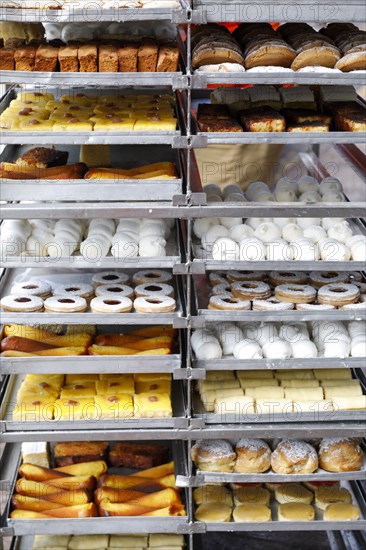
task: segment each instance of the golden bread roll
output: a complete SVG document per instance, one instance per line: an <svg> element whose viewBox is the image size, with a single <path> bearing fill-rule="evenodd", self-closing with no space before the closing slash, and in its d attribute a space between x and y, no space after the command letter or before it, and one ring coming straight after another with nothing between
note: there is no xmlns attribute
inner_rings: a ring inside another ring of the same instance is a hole
<svg viewBox="0 0 366 550"><path fill-rule="evenodd" d="M233 502L233 498L231 494L228 489L223 486L219 485L205 485L198 488L193 491L193 498L196 505L211 503L223 504L231 507Z"/></svg>
<svg viewBox="0 0 366 550"><path fill-rule="evenodd" d="M323 517L324 521L356 521L360 519L360 511L358 507L352 504L337 503L331 504L325 509Z"/></svg>
<svg viewBox="0 0 366 550"><path fill-rule="evenodd" d="M298 440L284 440L279 443L272 454L271 461L271 465L274 472L281 474L288 474L313 473L318 467L318 457L314 448L306 442Z"/></svg>
<svg viewBox="0 0 366 550"><path fill-rule="evenodd" d="M262 504L253 503L255 504L242 504L234 508L233 513L233 518L235 522L264 522L272 520L271 511L269 507Z"/></svg>
<svg viewBox="0 0 366 550"><path fill-rule="evenodd" d="M278 508L278 521L312 521L315 517L315 513L314 509L311 505L300 503L291 502L291 503L280 504Z"/></svg>
<svg viewBox="0 0 366 550"><path fill-rule="evenodd" d="M234 504L237 506L241 504L259 504L268 506L270 501L270 494L269 490L264 488L255 486L253 487L248 484L247 486L243 486L235 489L233 494L234 498Z"/></svg>
<svg viewBox="0 0 366 550"><path fill-rule="evenodd" d="M195 517L197 521L208 522L229 522L231 518L232 508L225 504L220 504L211 502L211 503L202 504L198 506L195 513Z"/></svg>
<svg viewBox="0 0 366 550"><path fill-rule="evenodd" d="M261 473L265 472L270 468L271 462L271 450L265 441L258 439L240 439L236 446L237 459L235 465L235 472L240 473Z"/></svg>
<svg viewBox="0 0 366 550"><path fill-rule="evenodd" d="M192 459L198 468L203 471L220 472L232 472L235 464L236 454L229 442L222 440L202 440L197 442L192 448L191 453Z"/></svg>
<svg viewBox="0 0 366 550"><path fill-rule="evenodd" d="M318 508L325 510L328 505L336 503L345 503L347 504L352 502L352 496L350 492L346 488L342 487L326 487L322 486L315 493L315 503Z"/></svg>
<svg viewBox="0 0 366 550"><path fill-rule="evenodd" d="M361 469L363 464L364 458L363 452L357 441L349 438L341 438L337 439L323 439L320 445L319 452L319 463L321 468L327 471L334 472L344 472L357 471Z"/></svg>
<svg viewBox="0 0 366 550"><path fill-rule="evenodd" d="M307 489L299 483L280 483L275 489L275 498L277 502L281 504L292 503L297 503L310 504L313 500L314 496L312 492Z"/></svg>

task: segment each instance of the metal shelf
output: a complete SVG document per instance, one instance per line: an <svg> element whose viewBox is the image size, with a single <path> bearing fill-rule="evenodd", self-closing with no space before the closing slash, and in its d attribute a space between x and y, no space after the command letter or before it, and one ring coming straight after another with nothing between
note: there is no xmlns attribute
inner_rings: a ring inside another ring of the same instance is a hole
<svg viewBox="0 0 366 550"><path fill-rule="evenodd" d="M249 144L296 144L301 145L308 144L312 145L321 144L361 144L365 143L366 137L366 132L346 132L330 131L325 133L309 132L275 132L271 133L265 132L246 132L197 132L197 134L192 136L192 148L204 148L212 144L242 145ZM5 141L7 135L4 131Z"/></svg>
<svg viewBox="0 0 366 550"><path fill-rule="evenodd" d="M283 360L279 359L249 359L239 360L232 357L228 357L224 356L222 359L205 361L201 360L193 359L193 366L198 369L203 369L207 371L225 370L229 371L254 370L270 370L293 369L294 371L298 369L337 368L364 368L365 364L365 359L352 357L344 358L326 358L322 357L314 358L302 358L304 359L292 358ZM281 322L283 321L281 315ZM329 320L329 314L327 319Z"/></svg>

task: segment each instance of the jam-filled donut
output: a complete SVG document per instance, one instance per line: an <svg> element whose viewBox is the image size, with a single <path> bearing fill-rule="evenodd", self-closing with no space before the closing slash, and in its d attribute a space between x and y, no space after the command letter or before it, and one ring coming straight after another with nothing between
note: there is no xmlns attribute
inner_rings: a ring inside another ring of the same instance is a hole
<svg viewBox="0 0 366 550"><path fill-rule="evenodd" d="M54 289L53 294L56 296L66 295L67 296L77 296L87 299L85 300L90 300L94 295L94 289L92 285L81 283L74 283L66 285L57 285Z"/></svg>
<svg viewBox="0 0 366 550"><path fill-rule="evenodd" d="M309 276L311 284L318 289L327 284L336 283L348 283L349 279L349 275L347 273L343 273L334 271L330 271L328 272L311 272Z"/></svg>
<svg viewBox="0 0 366 550"><path fill-rule="evenodd" d="M52 288L50 284L45 281L39 281L32 280L14 284L11 289L11 295L23 295L36 296L45 299L52 295Z"/></svg>
<svg viewBox="0 0 366 550"><path fill-rule="evenodd" d="M44 308L46 312L68 313L81 312L85 312L87 308L87 301L83 298L79 296L70 296L62 295L60 296L54 296L49 298L45 300L44 304Z"/></svg>
<svg viewBox="0 0 366 550"><path fill-rule="evenodd" d="M359 300L360 294L360 290L356 285L343 283L335 283L331 284L325 285L318 290L318 299L319 303L341 307L349 304L353 304Z"/></svg>
<svg viewBox="0 0 366 550"><path fill-rule="evenodd" d="M270 286L262 281L243 281L239 282L233 283L231 287L233 295L237 298L250 300L251 299L268 299L271 295L271 291Z"/></svg>
<svg viewBox="0 0 366 550"><path fill-rule="evenodd" d="M116 297L116 296L111 297L109 296L99 296L91 300L90 304L90 308L93 313L129 313L132 309L133 303L131 299L125 296Z"/></svg>
<svg viewBox="0 0 366 550"><path fill-rule="evenodd" d="M133 276L133 283L136 285L152 283L163 283L161 284L169 283L174 279L171 273L166 271L160 270L145 270L137 272Z"/></svg>
<svg viewBox="0 0 366 550"><path fill-rule="evenodd" d="M0 304L3 311L12 312L18 312L22 313L43 311L44 303L43 299L37 296L27 295L13 295L7 296L1 299Z"/></svg>
<svg viewBox="0 0 366 550"><path fill-rule="evenodd" d="M220 284L227 284L227 280L224 274L219 273L215 272L211 272L208 277L209 279L210 284L212 287L216 286Z"/></svg>
<svg viewBox="0 0 366 550"><path fill-rule="evenodd" d="M149 283L136 286L134 290L136 297L143 297L160 295L174 297L174 290L173 286L163 283Z"/></svg>
<svg viewBox="0 0 366 550"><path fill-rule="evenodd" d="M254 299L252 305L253 310L262 311L283 311L290 310L294 309L294 304L289 302L279 301L276 297L272 296L267 299L263 300Z"/></svg>
<svg viewBox="0 0 366 550"><path fill-rule="evenodd" d="M134 292L133 288L127 285L120 284L116 284L110 283L112 284L100 285L95 289L95 294L97 297L100 296L113 298L116 297L120 298L121 297L126 297L132 300L134 297Z"/></svg>
<svg viewBox="0 0 366 550"><path fill-rule="evenodd" d="M224 294L225 295L219 295L211 296L208 305L208 309L219 310L239 311L242 310L251 310L251 302L248 300L237 298L233 296L229 296Z"/></svg>
<svg viewBox="0 0 366 550"><path fill-rule="evenodd" d="M170 312L175 311L176 307L176 302L173 298L169 296L157 295L158 296L139 297L135 299L134 303L134 307L137 313L157 313Z"/></svg>
<svg viewBox="0 0 366 550"><path fill-rule="evenodd" d="M118 271L106 271L104 272L97 273L93 276L92 281L93 285L96 287L100 285L111 284L126 284L129 280L129 275L125 273Z"/></svg>
<svg viewBox="0 0 366 550"><path fill-rule="evenodd" d="M303 285L308 282L308 275L304 272L299 271L295 272L291 271L271 271L269 275L269 283L275 287L279 285L288 284L298 284Z"/></svg>
<svg viewBox="0 0 366 550"><path fill-rule="evenodd" d="M241 272L237 271L229 271L227 274L227 278L230 283L245 281L265 281L267 276L268 275L264 272L256 271L245 271Z"/></svg>
<svg viewBox="0 0 366 550"><path fill-rule="evenodd" d="M280 284L275 289L275 296L279 301L283 301L292 303L296 304L303 303L311 303L315 301L316 297L316 290L312 286L303 284Z"/></svg>

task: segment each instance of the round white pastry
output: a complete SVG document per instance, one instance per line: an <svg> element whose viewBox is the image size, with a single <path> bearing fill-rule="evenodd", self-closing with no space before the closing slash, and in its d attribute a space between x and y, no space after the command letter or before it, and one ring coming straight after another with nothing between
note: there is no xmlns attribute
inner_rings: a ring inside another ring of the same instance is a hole
<svg viewBox="0 0 366 550"><path fill-rule="evenodd" d="M357 239L351 246L351 252L352 258L354 261L365 262L366 260L366 236L360 236L364 238L362 239Z"/></svg>
<svg viewBox="0 0 366 550"><path fill-rule="evenodd" d="M274 241L280 239L281 235L281 231L279 227L272 222L266 222L261 224L256 228L255 232L255 236L259 239L265 243L273 242Z"/></svg>
<svg viewBox="0 0 366 550"><path fill-rule="evenodd" d="M339 358L344 358L349 357L351 348L351 343L343 341L338 340L340 341L335 341L329 344L325 344L323 353L325 358L330 358L334 357Z"/></svg>
<svg viewBox="0 0 366 550"><path fill-rule="evenodd" d="M283 324L280 326L279 335L280 338L285 340L292 344L297 342L309 340L309 333L305 323L299 323L293 324Z"/></svg>
<svg viewBox="0 0 366 550"><path fill-rule="evenodd" d="M115 231L117 232L122 231L130 231L134 232L139 233L140 229L140 225L141 225L139 220L125 219L121 219L118 223L117 227Z"/></svg>
<svg viewBox="0 0 366 550"><path fill-rule="evenodd" d="M282 229L282 238L288 242L291 242L302 237L303 237L303 230L295 223L290 223L285 225Z"/></svg>
<svg viewBox="0 0 366 550"><path fill-rule="evenodd" d="M48 245L52 242L54 237L52 233L48 233L42 230L33 230L32 235L27 239L26 246L27 255L28 254L35 256L42 256L44 257L48 255Z"/></svg>
<svg viewBox="0 0 366 550"><path fill-rule="evenodd" d="M139 246L136 241L132 240L130 236L125 235L121 233L116 235L112 246L111 248L111 252L114 257L123 258L128 258L137 257L139 252Z"/></svg>
<svg viewBox="0 0 366 550"><path fill-rule="evenodd" d="M236 193L243 194L243 192L240 186L236 184L230 184L226 186L225 186L223 190L222 191L223 196L226 197L231 194Z"/></svg>
<svg viewBox="0 0 366 550"><path fill-rule="evenodd" d="M255 237L249 237L240 241L239 245L240 261L261 261L266 259L266 251L264 243L259 239Z"/></svg>
<svg viewBox="0 0 366 550"><path fill-rule="evenodd" d="M214 339L214 341L217 341L216 337L209 331L205 329L196 329L192 334L191 339L191 343L193 350L197 349L200 344L206 341L210 341L207 339L210 338Z"/></svg>
<svg viewBox="0 0 366 550"><path fill-rule="evenodd" d="M309 226L314 225L320 225L321 221L321 219L319 218L312 218L304 217L300 217L296 219L296 223L303 229L304 229Z"/></svg>
<svg viewBox="0 0 366 550"><path fill-rule="evenodd" d="M253 201L255 196L257 192L261 191L266 192L270 192L270 190L268 186L265 182L257 181L256 182L252 182L248 187L245 192L245 194L249 201Z"/></svg>
<svg viewBox="0 0 366 550"><path fill-rule="evenodd" d="M286 240L281 239L277 239L274 241L266 244L266 256L267 260L272 261L289 261L293 260L293 250L290 244L285 241Z"/></svg>
<svg viewBox="0 0 366 550"><path fill-rule="evenodd" d="M323 261L348 261L350 258L350 249L343 243L335 239L330 238L326 238L319 242L320 256Z"/></svg>
<svg viewBox="0 0 366 550"><path fill-rule="evenodd" d="M345 195L341 192L333 191L329 191L322 196L322 201L326 203L343 202L346 200Z"/></svg>
<svg viewBox="0 0 366 550"><path fill-rule="evenodd" d="M218 203L223 202L222 196L211 193L207 195L207 203Z"/></svg>
<svg viewBox="0 0 366 550"><path fill-rule="evenodd" d="M352 338L357 338L355 337L362 335L363 337L366 333L366 321L350 321L348 324L348 331Z"/></svg>
<svg viewBox="0 0 366 550"><path fill-rule="evenodd" d="M235 344L233 350L233 354L236 359L258 359L263 357L261 346L257 342L247 339L243 339Z"/></svg>
<svg viewBox="0 0 366 550"><path fill-rule="evenodd" d="M293 259L296 261L317 261L319 258L319 247L317 243L315 243L310 239L303 237L304 238L297 239L291 242L291 246L293 253Z"/></svg>
<svg viewBox="0 0 366 550"><path fill-rule="evenodd" d="M212 194L221 195L222 193L221 187L219 185L212 183L211 183L203 186L203 191L207 194Z"/></svg>
<svg viewBox="0 0 366 550"><path fill-rule="evenodd" d="M341 222L346 221L344 218L322 218L322 223L321 223L325 230L328 231L330 227Z"/></svg>
<svg viewBox="0 0 366 550"><path fill-rule="evenodd" d="M165 226L158 225L154 224L143 224L145 225L141 225L139 233L139 239L140 239L147 236L154 236L158 237L167 238L169 233L169 232Z"/></svg>
<svg viewBox="0 0 366 550"><path fill-rule="evenodd" d="M281 189L290 190L296 190L297 184L296 186L296 182L293 180L287 177L284 177L279 180L278 181L275 186L275 190L283 190Z"/></svg>
<svg viewBox="0 0 366 550"><path fill-rule="evenodd" d="M205 360L222 359L222 350L220 344L216 339L216 342L210 341L212 342L203 342L195 351L195 353L197 360Z"/></svg>
<svg viewBox="0 0 366 550"><path fill-rule="evenodd" d="M343 221L343 222L338 223L329 228L328 232L328 236L341 242L346 243L349 238L352 237L353 233L352 229L350 227L348 222L347 221Z"/></svg>
<svg viewBox="0 0 366 550"><path fill-rule="evenodd" d="M365 235L360 234L356 234L349 238L346 242L347 246L352 250L352 246L359 242L364 243L366 242L366 238Z"/></svg>
<svg viewBox="0 0 366 550"><path fill-rule="evenodd" d="M351 356L354 357L365 357L366 355L366 338L364 334L357 336L354 338L352 338L351 345Z"/></svg>
<svg viewBox="0 0 366 550"><path fill-rule="evenodd" d="M245 199L244 195L239 193L232 193L228 195L227 195L224 200L226 202L238 202L243 203L241 202L246 202Z"/></svg>
<svg viewBox="0 0 366 550"><path fill-rule="evenodd" d="M294 189L289 189L284 188L280 189L276 189L274 195L277 202L295 202L297 201L297 197L296 193Z"/></svg>
<svg viewBox="0 0 366 550"><path fill-rule="evenodd" d="M312 190L311 192L310 190L301 194L298 199L299 202L309 203L313 203L320 202L322 199L320 195L317 191Z"/></svg>
<svg viewBox="0 0 366 550"><path fill-rule="evenodd" d="M243 220L242 218L226 217L220 217L219 220L221 225L229 229L229 230L233 227L239 224L242 224Z"/></svg>
<svg viewBox="0 0 366 550"><path fill-rule="evenodd" d="M201 239L206 232L213 226L218 224L218 218L198 218L194 220L193 227L193 231L196 236L200 239Z"/></svg>
<svg viewBox="0 0 366 550"><path fill-rule="evenodd" d="M262 347L266 343L274 341L278 336L278 332L277 328L274 323L262 323L258 326L251 326L247 328L246 334L247 338L257 341Z"/></svg>
<svg viewBox="0 0 366 550"><path fill-rule="evenodd" d="M209 252L211 252L214 244L217 239L224 237L229 237L229 232L228 228L222 225L212 225L209 229L203 236L201 240L203 248Z"/></svg>
<svg viewBox="0 0 366 550"><path fill-rule="evenodd" d="M271 341L264 343L262 349L264 357L270 359L288 359L291 357L292 351L291 345L286 341L278 338Z"/></svg>
<svg viewBox="0 0 366 550"><path fill-rule="evenodd" d="M235 261L239 260L239 246L233 239L226 237L221 237L214 242L212 249L212 255L214 260L223 261Z"/></svg>
<svg viewBox="0 0 366 550"><path fill-rule="evenodd" d="M106 239L101 236L100 238L95 237L84 240L80 245L80 251L84 259L91 260L99 259L107 255L110 247L110 241Z"/></svg>
<svg viewBox="0 0 366 550"><path fill-rule="evenodd" d="M338 178L336 178L332 176L328 176L323 179L319 185L319 189L321 196L330 191L333 191L342 192L342 185Z"/></svg>
<svg viewBox="0 0 366 550"><path fill-rule="evenodd" d="M139 257L162 257L166 256L166 240L162 237L151 235L150 237L148 236L140 238L139 245Z"/></svg>
<svg viewBox="0 0 366 550"><path fill-rule="evenodd" d="M244 335L241 329L237 326L231 323L229 324L232 326L228 326L225 322L225 325L216 332L218 336L221 344L224 355L233 355L233 350L236 344L244 338Z"/></svg>
<svg viewBox="0 0 366 550"><path fill-rule="evenodd" d="M137 244L139 240L139 235L135 232L133 232L125 230L120 230L114 234L111 238L111 243L112 245L118 242L123 241L123 242Z"/></svg>
<svg viewBox="0 0 366 550"><path fill-rule="evenodd" d="M231 227L230 232L230 237L236 241L237 242L239 242L245 238L250 237L254 235L254 229L248 225L242 224L243 223Z"/></svg>
<svg viewBox="0 0 366 550"><path fill-rule="evenodd" d="M54 220L46 219L30 219L29 222L34 230L36 229L40 229L52 232L53 233L54 232L55 222Z"/></svg>
<svg viewBox="0 0 366 550"><path fill-rule="evenodd" d="M295 218L273 218L273 222L282 230L285 225L296 222Z"/></svg>
<svg viewBox="0 0 366 550"><path fill-rule="evenodd" d="M103 218L95 218L91 220L90 219L89 227L89 231L96 228L98 229L102 227L106 228L109 232L113 233L115 230L115 222L113 219Z"/></svg>
<svg viewBox="0 0 366 550"><path fill-rule="evenodd" d="M308 225L304 230L304 237L311 240L313 243L317 243L323 239L327 238L327 234L323 227L322 227L318 225Z"/></svg>
<svg viewBox="0 0 366 550"><path fill-rule="evenodd" d="M297 358L315 358L318 356L318 352L317 348L315 344L309 340L299 340L301 341L292 342L291 345L292 353L292 357Z"/></svg>
<svg viewBox="0 0 366 550"><path fill-rule="evenodd" d="M246 222L246 224L250 225L251 227L255 229L262 224L272 222L272 218L248 218Z"/></svg>
<svg viewBox="0 0 366 550"><path fill-rule="evenodd" d="M254 196L252 202L274 202L276 201L275 197L271 192L267 191L258 191Z"/></svg>
<svg viewBox="0 0 366 550"><path fill-rule="evenodd" d="M300 195L309 191L317 191L319 186L318 182L316 181L314 177L307 175L305 175L300 177L300 178L297 182L297 188L298 192Z"/></svg>

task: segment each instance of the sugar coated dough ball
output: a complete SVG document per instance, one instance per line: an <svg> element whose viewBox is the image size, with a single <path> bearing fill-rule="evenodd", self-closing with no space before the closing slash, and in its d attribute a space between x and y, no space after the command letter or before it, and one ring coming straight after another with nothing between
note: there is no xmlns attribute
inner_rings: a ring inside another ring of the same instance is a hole
<svg viewBox="0 0 366 550"><path fill-rule="evenodd" d="M211 250L216 240L222 237L229 237L229 230L225 226L218 224L220 225L214 225L203 235L202 240L202 245L205 250Z"/></svg>
<svg viewBox="0 0 366 550"><path fill-rule="evenodd" d="M335 239L327 238L319 242L320 256L322 260L327 261L348 261L350 258L350 249L346 245Z"/></svg>
<svg viewBox="0 0 366 550"><path fill-rule="evenodd" d="M298 193L300 194L304 193L308 191L317 191L319 186L317 182L314 177L308 175L304 175L298 180L297 185Z"/></svg>
<svg viewBox="0 0 366 550"><path fill-rule="evenodd" d="M331 238L335 239L344 243L346 243L350 237L352 237L353 233L352 229L350 227L348 222L347 221L343 221L343 222L338 223L329 228L328 232L328 236Z"/></svg>
<svg viewBox="0 0 366 550"><path fill-rule="evenodd" d="M336 178L331 176L323 179L321 183L319 185L319 190L322 196L323 195L330 191L335 191L342 192L342 185L340 181Z"/></svg>
<svg viewBox="0 0 366 550"><path fill-rule="evenodd" d="M264 357L270 359L287 359L291 357L292 351L291 346L286 340L277 339L264 343L262 349Z"/></svg>
<svg viewBox="0 0 366 550"><path fill-rule="evenodd" d="M330 227L341 222L346 221L344 218L323 218L322 221L322 225L326 231L328 231Z"/></svg>
<svg viewBox="0 0 366 550"><path fill-rule="evenodd" d="M311 225L320 225L321 221L321 219L319 218L311 218L306 217L302 218L297 218L296 223L303 229Z"/></svg>
<svg viewBox="0 0 366 550"><path fill-rule="evenodd" d="M273 221L276 225L282 229L284 226L290 223L295 223L295 218L274 218Z"/></svg>
<svg viewBox="0 0 366 550"><path fill-rule="evenodd" d="M277 202L297 202L297 197L296 192L292 189L279 189L275 191L274 195Z"/></svg>
<svg viewBox="0 0 366 550"><path fill-rule="evenodd" d="M264 245L262 241L255 237L249 237L242 240L239 245L240 249L240 261L260 261L265 260L266 256L266 250Z"/></svg>
<svg viewBox="0 0 366 550"><path fill-rule="evenodd" d="M259 239L266 243L271 242L280 238L281 236L281 231L279 227L272 222L265 222L258 226L255 231L255 236Z"/></svg>
<svg viewBox="0 0 366 550"><path fill-rule="evenodd" d="M293 260L293 250L289 243L282 239L278 239L274 241L266 244L266 256L268 260L273 261L289 261Z"/></svg>
<svg viewBox="0 0 366 550"><path fill-rule="evenodd" d="M301 238L296 240L291 243L291 245L293 252L293 259L299 261L317 261L319 258L319 249L318 244L309 239L305 238Z"/></svg>
<svg viewBox="0 0 366 550"><path fill-rule="evenodd" d="M317 225L310 225L304 229L304 237L311 240L313 243L317 243L321 240L326 238L327 234L325 230L321 226Z"/></svg>
<svg viewBox="0 0 366 550"><path fill-rule="evenodd" d="M260 225L263 223L272 222L272 218L248 218L247 222L246 223L255 229Z"/></svg>
<svg viewBox="0 0 366 550"><path fill-rule="evenodd" d="M239 242L243 239L254 235L254 229L251 227L247 225L243 224L239 224L232 227L231 226L230 233L230 237L236 241Z"/></svg>
<svg viewBox="0 0 366 550"><path fill-rule="evenodd" d="M299 238L303 237L303 231L297 224L293 223L289 223L282 228L282 238L288 242L290 242L294 241Z"/></svg>
<svg viewBox="0 0 366 550"><path fill-rule="evenodd" d="M234 226L242 223L242 218L238 218L222 217L223 218L219 218L220 224L224 226L229 229Z"/></svg>
<svg viewBox="0 0 366 550"><path fill-rule="evenodd" d="M213 226L218 224L218 219L216 218L199 218L194 220L193 227L194 234L199 238L201 239L206 232Z"/></svg>
<svg viewBox="0 0 366 550"><path fill-rule="evenodd" d="M223 261L237 261L239 258L239 246L234 240L227 237L222 237L217 239L213 245L212 250L212 255L214 260Z"/></svg>
<svg viewBox="0 0 366 550"><path fill-rule="evenodd" d="M243 339L235 344L233 350L233 354L236 359L255 359L263 357L261 346L256 342L247 339Z"/></svg>
<svg viewBox="0 0 366 550"><path fill-rule="evenodd" d="M292 342L291 345L292 353L292 357L297 358L316 358L318 355L318 351L316 345L312 342L308 340L299 340L301 341Z"/></svg>

